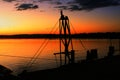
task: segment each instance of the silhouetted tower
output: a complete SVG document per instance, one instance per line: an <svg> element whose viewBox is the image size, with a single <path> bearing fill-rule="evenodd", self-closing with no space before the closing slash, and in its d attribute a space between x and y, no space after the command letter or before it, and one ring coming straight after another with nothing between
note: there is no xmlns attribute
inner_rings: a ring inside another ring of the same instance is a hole
<svg viewBox="0 0 120 80"><path fill-rule="evenodd" d="M62 54L64 54L64 58L65 58L64 64L70 63L74 63L74 52L73 47L71 34L70 29L69 20L68 16L64 16L62 11L60 12L61 16L59 20L59 25L60 39L60 65L62 65ZM62 48L63 50L64 48L64 52L62 52ZM71 51L68 50L71 48ZM70 45L71 43L71 47ZM63 48L62 47L63 44Z"/></svg>

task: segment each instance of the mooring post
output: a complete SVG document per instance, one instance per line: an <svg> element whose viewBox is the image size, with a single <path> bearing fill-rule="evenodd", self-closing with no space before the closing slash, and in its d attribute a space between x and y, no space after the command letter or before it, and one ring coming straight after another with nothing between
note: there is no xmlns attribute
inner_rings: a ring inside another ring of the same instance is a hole
<svg viewBox="0 0 120 80"><path fill-rule="evenodd" d="M71 63L75 63L75 51L73 50L71 50Z"/></svg>
<svg viewBox="0 0 120 80"><path fill-rule="evenodd" d="M115 51L114 46L109 46L109 50L108 55L110 57L112 57Z"/></svg>

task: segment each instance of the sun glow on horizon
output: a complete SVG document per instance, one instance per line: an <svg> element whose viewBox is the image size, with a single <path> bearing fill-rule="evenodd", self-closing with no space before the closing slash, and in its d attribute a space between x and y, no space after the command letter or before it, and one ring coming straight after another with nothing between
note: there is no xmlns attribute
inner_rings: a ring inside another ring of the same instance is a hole
<svg viewBox="0 0 120 80"><path fill-rule="evenodd" d="M13 4L0 2L0 21L0 34L49 34L49 33L53 27L56 23L58 21L59 21L60 15L59 10L51 8L49 7L53 5L48 4L46 5L42 4L42 6L41 5L40 9L34 10L32 10L18 11L13 8ZM80 11L76 11L74 12L65 10L64 12L65 16L68 16L70 20L71 32L74 33L75 33L72 29L73 29L72 26L73 26L76 31L76 33L82 33L97 32L120 32L120 22L119 24L120 19L118 15L117 10L115 11L117 12L112 12L109 14L108 15L106 10L109 9L109 13L111 8L106 8L104 9L99 9L89 12ZM59 27L59 23L57 25L58 29ZM44 7L44 8L41 9L41 7ZM4 8L1 7L5 6L4 7ZM112 8L115 9L115 8L116 7ZM40 11L43 10L43 12ZM59 31L60 30L56 31L59 32ZM116 14L115 16L113 15ZM71 24L72 22L72 25Z"/></svg>

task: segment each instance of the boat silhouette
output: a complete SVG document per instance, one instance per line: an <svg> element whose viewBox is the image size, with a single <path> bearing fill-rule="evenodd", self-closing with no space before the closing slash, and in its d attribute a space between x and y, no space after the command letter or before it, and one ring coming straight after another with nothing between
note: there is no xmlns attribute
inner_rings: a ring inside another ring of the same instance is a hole
<svg viewBox="0 0 120 80"><path fill-rule="evenodd" d="M115 50L114 46L110 45L109 48L109 52L108 50L107 56L104 57L100 59L98 57L98 53L97 49L95 49L87 50L86 53L87 53L86 58L85 60L81 60L80 62L75 62L75 50L73 49L71 33L70 31L69 20L68 16L64 16L63 12L61 10L61 16L59 20L60 28L59 26L60 32L60 52L54 53L54 55L59 55L60 57L60 66L56 68L41 70L34 71L30 72L26 70L25 70L17 76L19 76L25 80L38 80L42 79L47 80L111 80L120 79L119 75L120 71L120 55L115 55ZM61 45L63 45L64 51L61 51ZM70 51L69 47L71 43L72 48ZM62 59L64 58L64 62ZM63 55L64 57L62 57Z"/></svg>
<svg viewBox="0 0 120 80"><path fill-rule="evenodd" d="M108 55L103 58L99 59L98 57L98 53L97 49L95 49L87 50L86 53L87 53L86 58L85 60L81 60L80 62L75 62L75 50L72 48L74 47L72 42L72 38L70 30L69 19L69 17L64 15L62 11L60 13L61 15L59 21L59 26L60 32L59 36L60 44L60 52L58 52L54 53L55 56L59 55L60 62L60 66L55 68L50 69L40 70L30 72L25 69L19 74L17 76L13 75L12 74L12 70L9 69L3 66L0 66L0 80L42 80L40 79L49 80L84 80L90 80L88 79L97 80L111 80L120 79L119 75L120 71L120 55L115 55L115 50L114 46L110 45L109 48L109 50L107 54ZM61 50L63 44L64 51ZM33 62L35 61L33 57L31 60L31 62L33 58ZM71 45L71 49L69 48ZM37 56L39 56L38 54ZM64 62L63 60L64 58ZM32 62L31 64L33 64Z"/></svg>

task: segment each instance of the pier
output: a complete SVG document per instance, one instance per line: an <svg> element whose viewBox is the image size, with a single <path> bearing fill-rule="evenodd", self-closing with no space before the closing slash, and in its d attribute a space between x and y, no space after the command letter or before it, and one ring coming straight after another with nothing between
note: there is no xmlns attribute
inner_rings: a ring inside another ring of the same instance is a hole
<svg viewBox="0 0 120 80"><path fill-rule="evenodd" d="M73 44L72 41L70 30L69 22L69 18L66 16L64 16L62 11L61 10L61 15L59 23L60 25L59 30L60 28L60 36L62 35L65 37L60 37L60 52L58 52L54 53L55 56L59 55L60 57L60 66L56 68L42 70L32 71L34 72L29 72L25 71L18 75L19 76L23 79L26 80L38 80L42 79L49 80L111 80L120 79L119 75L120 71L120 55L115 55L115 50L114 46L110 45L108 51L107 56L105 56L102 58L98 58L98 50L96 49L87 50L86 53L86 59L79 62L75 62L75 52L72 45ZM62 46L63 44L64 52L62 52L61 48L61 44ZM70 45L68 44L71 44L72 48L70 51L69 47ZM63 58L62 56L63 54L64 56ZM64 62L62 59L64 58ZM68 35L67 37L65 36Z"/></svg>

